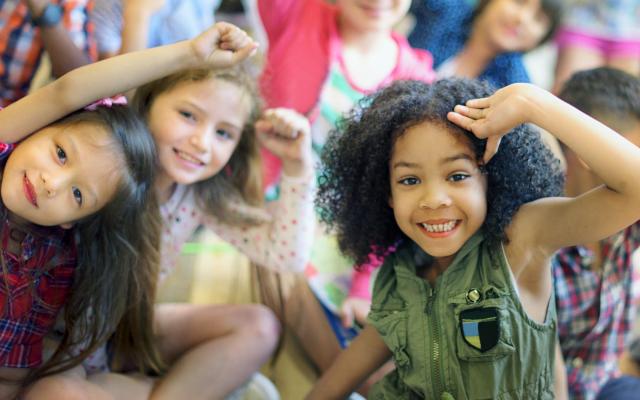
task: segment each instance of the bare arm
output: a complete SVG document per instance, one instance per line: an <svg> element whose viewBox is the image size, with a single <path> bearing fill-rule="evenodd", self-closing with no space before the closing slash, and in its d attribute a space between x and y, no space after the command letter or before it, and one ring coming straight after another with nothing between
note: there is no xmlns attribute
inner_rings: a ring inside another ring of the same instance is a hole
<svg viewBox="0 0 640 400"><path fill-rule="evenodd" d="M72 112L98 99L121 93L185 68L208 65L221 68L233 65L248 57L258 45L241 30L231 24L219 23L192 40L118 56L79 68L70 72L54 82L19 100L0 112L0 142L14 142Z"/></svg>
<svg viewBox="0 0 640 400"><path fill-rule="evenodd" d="M549 255L558 248L576 244L597 241L622 229L640 218L640 149L603 124L576 109L544 90L529 84L514 84L498 91L491 97L469 101L466 107L456 106L456 113L450 113L451 120L481 137L487 137L495 145L498 138L515 126L528 122L535 124L546 130L569 147L604 181L604 185L576 198L553 198L541 199L523 206L518 212L510 228L514 238L525 237L527 246L540 250Z"/></svg>
<svg viewBox="0 0 640 400"><path fill-rule="evenodd" d="M556 340L555 352L554 373L554 392L557 400L568 400L568 389L567 376L565 364L563 356L560 345L558 340Z"/></svg>
<svg viewBox="0 0 640 400"><path fill-rule="evenodd" d="M373 327L368 324L346 350L341 353L331 367L324 373L308 395L306 400L314 400L341 399L346 397L356 389L370 375L386 362L391 356L391 352Z"/></svg>
<svg viewBox="0 0 640 400"><path fill-rule="evenodd" d="M165 2L164 0L123 0L123 19L122 42L119 54L122 54L134 51L138 51L147 48L147 44L149 29L149 25L151 17L154 13L161 9Z"/></svg>
<svg viewBox="0 0 640 400"><path fill-rule="evenodd" d="M75 44L72 40L70 35L61 20L61 22L53 26L47 27L41 27L41 38L44 48L48 54L51 62L52 72L54 76L58 77L76 68L91 62L88 56L79 48ZM47 0L26 0L32 17L39 17L50 2Z"/></svg>

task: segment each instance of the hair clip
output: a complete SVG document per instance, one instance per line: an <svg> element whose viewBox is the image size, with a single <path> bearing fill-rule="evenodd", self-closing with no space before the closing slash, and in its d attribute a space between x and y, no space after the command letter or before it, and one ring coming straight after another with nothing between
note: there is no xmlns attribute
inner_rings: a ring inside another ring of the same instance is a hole
<svg viewBox="0 0 640 400"><path fill-rule="evenodd" d="M117 95L117 96L100 99L84 107L85 110L90 111L95 111L99 107L103 107L110 108L114 105L127 105L127 101L125 96L121 95Z"/></svg>

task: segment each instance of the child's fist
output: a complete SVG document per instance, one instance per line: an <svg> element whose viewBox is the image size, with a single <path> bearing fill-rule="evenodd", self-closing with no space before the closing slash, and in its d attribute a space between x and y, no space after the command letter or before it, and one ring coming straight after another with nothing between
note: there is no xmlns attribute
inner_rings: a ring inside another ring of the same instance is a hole
<svg viewBox="0 0 640 400"><path fill-rule="evenodd" d="M218 22L195 38L191 42L193 51L198 62L218 68L223 68L232 66L242 61L255 53L258 43L253 40L246 32L232 24L222 22Z"/></svg>
<svg viewBox="0 0 640 400"><path fill-rule="evenodd" d="M271 109L266 110L260 119L256 122L255 126L257 137L265 148L281 159L284 173L288 176L302 176L311 172L313 168L312 164L310 130L310 125L307 118L293 110L284 108Z"/></svg>

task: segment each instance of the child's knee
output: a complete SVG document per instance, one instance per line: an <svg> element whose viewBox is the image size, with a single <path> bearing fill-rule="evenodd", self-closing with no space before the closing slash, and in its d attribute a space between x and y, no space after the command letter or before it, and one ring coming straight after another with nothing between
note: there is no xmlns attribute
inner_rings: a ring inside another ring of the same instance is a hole
<svg viewBox="0 0 640 400"><path fill-rule="evenodd" d="M254 304L247 307L246 313L247 318L246 319L250 332L260 340L273 344L274 347L277 342L281 331L281 326L279 320L271 309L261 304Z"/></svg>
<svg viewBox="0 0 640 400"><path fill-rule="evenodd" d="M50 376L41 379L29 387L22 398L25 400L56 400L60 399L71 400L89 400L88 395L84 390L79 378L64 376Z"/></svg>

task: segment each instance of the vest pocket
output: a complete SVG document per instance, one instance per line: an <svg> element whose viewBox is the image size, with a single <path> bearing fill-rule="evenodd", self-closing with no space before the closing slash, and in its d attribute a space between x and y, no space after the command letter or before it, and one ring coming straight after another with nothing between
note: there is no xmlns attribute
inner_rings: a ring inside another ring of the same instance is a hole
<svg viewBox="0 0 640 400"><path fill-rule="evenodd" d="M385 305L384 309L373 305L369 316L369 320L376 329L385 343L392 353L396 367L401 376L404 374L405 370L410 364L410 359L406 350L407 346L407 312L403 303L399 303L396 307Z"/></svg>
<svg viewBox="0 0 640 400"><path fill-rule="evenodd" d="M506 299L500 298L491 298L476 304L455 305L455 315L457 323L456 346L457 355L460 360L471 362L482 362L498 360L515 352L512 340L510 327L509 314L506 309Z"/></svg>

